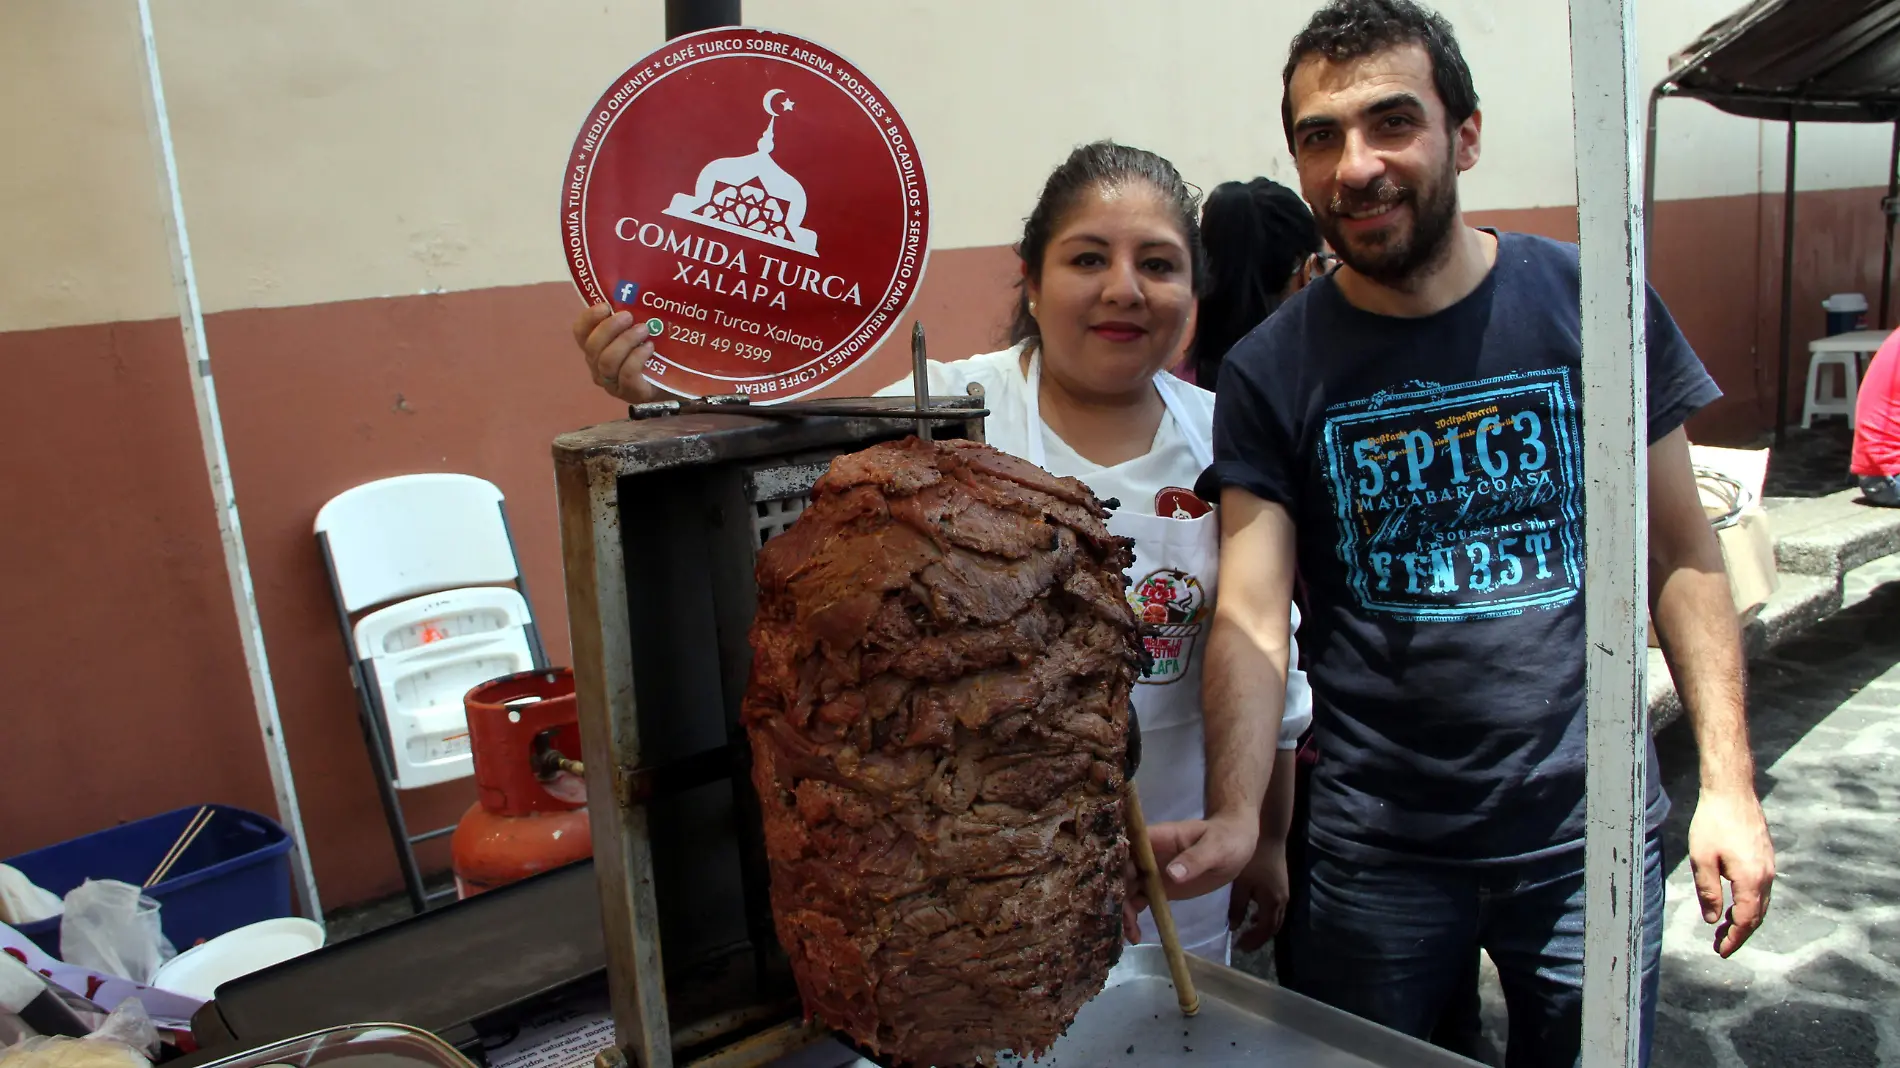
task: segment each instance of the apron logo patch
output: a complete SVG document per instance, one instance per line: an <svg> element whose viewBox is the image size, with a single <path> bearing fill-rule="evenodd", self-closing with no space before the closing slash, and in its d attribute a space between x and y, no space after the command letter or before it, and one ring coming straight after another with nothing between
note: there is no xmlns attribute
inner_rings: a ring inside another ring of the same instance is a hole
<svg viewBox="0 0 1900 1068"><path fill-rule="evenodd" d="M1137 680L1142 684L1165 685L1178 681L1186 672L1205 624L1208 600L1197 577L1172 569L1161 569L1150 573L1130 588L1128 599L1143 627L1142 639L1153 664L1149 674Z"/></svg>
<svg viewBox="0 0 1900 1068"><path fill-rule="evenodd" d="M1188 489L1177 487L1166 487L1156 495L1155 515L1184 520L1199 518L1208 514L1211 510L1211 506Z"/></svg>

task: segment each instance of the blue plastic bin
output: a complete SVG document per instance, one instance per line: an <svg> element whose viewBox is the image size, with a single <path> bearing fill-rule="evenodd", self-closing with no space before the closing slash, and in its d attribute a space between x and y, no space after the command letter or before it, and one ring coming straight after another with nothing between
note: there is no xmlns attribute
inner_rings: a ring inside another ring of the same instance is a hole
<svg viewBox="0 0 1900 1068"><path fill-rule="evenodd" d="M267 817L233 807L212 804L209 821L175 863L166 879L145 892L161 904L161 924L168 939L181 952L198 942L254 922L293 914L288 854L292 843L282 827ZM88 879L112 879L138 885L147 879L195 817L198 805L125 824L5 860L38 885L62 897ZM60 917L56 917L16 928L53 956L60 956Z"/></svg>

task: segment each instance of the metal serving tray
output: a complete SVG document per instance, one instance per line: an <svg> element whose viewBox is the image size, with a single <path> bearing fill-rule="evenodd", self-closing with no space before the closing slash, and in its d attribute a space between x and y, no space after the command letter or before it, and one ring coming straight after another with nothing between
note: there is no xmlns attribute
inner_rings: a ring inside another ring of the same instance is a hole
<svg viewBox="0 0 1900 1068"><path fill-rule="evenodd" d="M207 1068L476 1068L473 1064L433 1034L404 1025L370 1023L331 1028L251 1049L211 1062Z"/></svg>
<svg viewBox="0 0 1900 1068"><path fill-rule="evenodd" d="M1158 944L1127 947L1101 993L1083 1008L1066 1035L1039 1062L1007 1057L1003 1064L1039 1068L1099 1068L1119 1066L1205 1068L1286 1066L1304 1068L1371 1068L1387 1066L1430 1068L1472 1068L1477 1063L1238 971L1191 955L1188 966L1201 1000L1201 1011L1192 1019L1180 1013L1164 952Z"/></svg>

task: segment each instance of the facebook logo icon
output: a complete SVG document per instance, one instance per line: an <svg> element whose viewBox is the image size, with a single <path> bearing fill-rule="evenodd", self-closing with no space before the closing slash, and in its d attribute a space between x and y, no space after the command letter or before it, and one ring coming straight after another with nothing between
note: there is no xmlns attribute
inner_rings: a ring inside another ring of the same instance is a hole
<svg viewBox="0 0 1900 1068"><path fill-rule="evenodd" d="M631 304L639 289L638 284L623 280L615 286L614 295L616 301L623 304Z"/></svg>

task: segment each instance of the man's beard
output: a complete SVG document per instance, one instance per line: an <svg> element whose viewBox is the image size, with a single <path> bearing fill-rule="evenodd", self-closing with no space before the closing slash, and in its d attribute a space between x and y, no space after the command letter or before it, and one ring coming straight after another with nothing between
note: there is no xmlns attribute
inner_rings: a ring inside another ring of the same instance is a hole
<svg viewBox="0 0 1900 1068"><path fill-rule="evenodd" d="M1385 176L1366 190L1335 192L1326 211L1318 213L1321 233L1342 262L1363 277L1394 288L1404 288L1436 264L1448 243L1458 211L1455 168L1448 166L1444 175L1429 187L1401 186ZM1409 234L1393 230L1374 236L1377 243L1369 246L1348 239L1341 221L1346 214L1384 205L1396 206L1409 202L1413 207L1413 219Z"/></svg>

